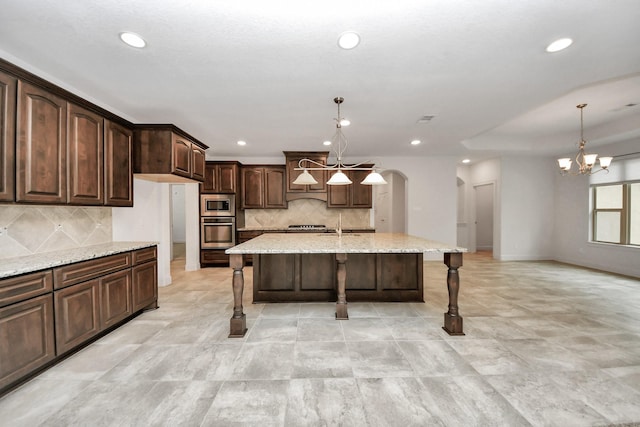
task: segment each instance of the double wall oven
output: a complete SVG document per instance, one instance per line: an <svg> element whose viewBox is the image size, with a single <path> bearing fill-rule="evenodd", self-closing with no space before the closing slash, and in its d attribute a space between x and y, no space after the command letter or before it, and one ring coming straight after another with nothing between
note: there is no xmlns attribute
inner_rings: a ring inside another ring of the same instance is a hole
<svg viewBox="0 0 640 427"><path fill-rule="evenodd" d="M229 194L202 194L200 202L201 226L201 249L224 249L229 248L235 245L236 224L235 217L235 195Z"/></svg>

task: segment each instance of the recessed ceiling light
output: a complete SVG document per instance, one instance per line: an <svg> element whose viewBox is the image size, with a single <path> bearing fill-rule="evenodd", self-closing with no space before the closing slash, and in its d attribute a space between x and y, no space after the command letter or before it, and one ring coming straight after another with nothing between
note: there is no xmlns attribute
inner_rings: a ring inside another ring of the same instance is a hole
<svg viewBox="0 0 640 427"><path fill-rule="evenodd" d="M340 35L338 39L338 44L341 48L346 50L355 48L360 42L360 37L358 33L352 31L348 31Z"/></svg>
<svg viewBox="0 0 640 427"><path fill-rule="evenodd" d="M324 141L323 144L323 145L328 146L332 145L332 142L327 140L328 141Z"/></svg>
<svg viewBox="0 0 640 427"><path fill-rule="evenodd" d="M550 53L557 52L567 48L568 47L573 43L572 39L568 38L563 38L557 40L553 42L547 46L546 51Z"/></svg>
<svg viewBox="0 0 640 427"><path fill-rule="evenodd" d="M130 46L137 48L145 48L146 44L145 40L137 34L130 32L121 32L120 35L120 39L125 43Z"/></svg>
<svg viewBox="0 0 640 427"><path fill-rule="evenodd" d="M462 162L463 163L465 164L470 163L470 159L463 159Z"/></svg>
<svg viewBox="0 0 640 427"><path fill-rule="evenodd" d="M341 119L340 124L342 126L349 126L351 122L347 119Z"/></svg>
<svg viewBox="0 0 640 427"><path fill-rule="evenodd" d="M246 141L241 140L237 141L237 145L242 146L244 146L248 143L244 142Z"/></svg>
<svg viewBox="0 0 640 427"><path fill-rule="evenodd" d="M421 141L419 140L412 140L411 143L411 145L417 145L421 144Z"/></svg>

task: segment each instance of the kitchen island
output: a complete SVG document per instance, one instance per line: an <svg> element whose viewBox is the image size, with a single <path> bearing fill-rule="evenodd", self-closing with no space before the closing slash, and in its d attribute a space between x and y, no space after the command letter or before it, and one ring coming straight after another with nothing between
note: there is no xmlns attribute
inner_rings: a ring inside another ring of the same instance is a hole
<svg viewBox="0 0 640 427"><path fill-rule="evenodd" d="M453 335L463 335L462 318L458 312L457 300L459 285L458 268L462 266L462 255L466 249L400 233L385 233L341 234L325 233L313 234L267 233L226 250L230 257L230 265L233 271L234 312L230 324L230 337L242 337L246 332L246 318L243 312L242 295L244 291L243 256L251 253L259 261L253 271L259 282L265 281L274 283L283 280L260 276L260 263L269 262L273 263L271 270L277 272L279 262L285 271L292 271L287 265L288 260L300 260L306 257L309 265L325 266L324 270L335 271L336 305L336 319L348 320L347 303L347 281L355 276L350 275L350 258L361 268L363 259L385 259L374 270L391 272L385 282L398 284L408 277L410 281L418 281L417 285L422 293L422 253L441 253L448 268L447 283L449 294L449 303L448 310L444 315L444 330ZM306 279L299 268L294 267L292 276L283 285L292 292L301 290ZM417 263L411 260L420 260L417 266L415 278L410 272L407 276L405 263ZM262 283L257 283L258 292L266 290ZM385 275L381 273L377 275L378 280Z"/></svg>

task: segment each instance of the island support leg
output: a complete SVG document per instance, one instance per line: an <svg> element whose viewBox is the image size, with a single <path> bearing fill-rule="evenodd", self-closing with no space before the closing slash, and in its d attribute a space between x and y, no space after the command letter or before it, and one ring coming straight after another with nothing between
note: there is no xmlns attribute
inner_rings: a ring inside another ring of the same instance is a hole
<svg viewBox="0 0 640 427"><path fill-rule="evenodd" d="M347 304L346 297L346 269L347 253L336 253L337 269L337 299L335 316L337 320L348 320Z"/></svg>
<svg viewBox="0 0 640 427"><path fill-rule="evenodd" d="M462 253L444 253L444 263L448 266L447 282L449 298L448 312L444 314L444 324L443 329L450 335L465 335L463 332L463 318L459 315L458 308L459 277L457 269L463 265Z"/></svg>
<svg viewBox="0 0 640 427"><path fill-rule="evenodd" d="M246 316L243 312L242 300L244 287L243 267L244 265L242 254L230 254L230 265L233 269L233 284L232 282L234 301L234 310L232 318L230 320L230 329L229 338L240 338L244 336L247 331L246 322Z"/></svg>

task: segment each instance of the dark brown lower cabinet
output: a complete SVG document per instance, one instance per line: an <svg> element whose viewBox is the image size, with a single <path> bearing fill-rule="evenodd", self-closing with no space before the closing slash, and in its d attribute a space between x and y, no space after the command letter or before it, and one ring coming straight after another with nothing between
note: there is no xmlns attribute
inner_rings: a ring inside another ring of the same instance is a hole
<svg viewBox="0 0 640 427"><path fill-rule="evenodd" d="M201 249L200 254L200 260L201 266L212 266L216 265L220 266L229 265L229 255L226 255L224 249Z"/></svg>
<svg viewBox="0 0 640 427"><path fill-rule="evenodd" d="M154 257L154 260L132 267L132 295L133 311L136 312L147 307L152 306L157 307L157 297L158 293L157 278L157 262Z"/></svg>
<svg viewBox="0 0 640 427"><path fill-rule="evenodd" d="M144 309L157 307L157 248L153 246L66 265L0 280L0 396L44 366L52 363L78 348Z"/></svg>
<svg viewBox="0 0 640 427"><path fill-rule="evenodd" d="M52 293L47 294L18 303L0 309L0 389L16 381L41 367L55 358L54 324L53 319L54 314Z"/></svg>
<svg viewBox="0 0 640 427"><path fill-rule="evenodd" d="M337 297L336 286L337 265L334 254L262 254L253 256L253 302L322 301L335 301ZM346 287L347 301L372 301L379 302L402 301L423 301L423 257L421 253L402 253L398 254L374 253L357 253L347 255L346 270Z"/></svg>
<svg viewBox="0 0 640 427"><path fill-rule="evenodd" d="M99 280L95 279L65 288L54 292L56 342L57 354L62 354L88 340L100 332L100 297Z"/></svg>
<svg viewBox="0 0 640 427"><path fill-rule="evenodd" d="M125 319L133 313L132 306L132 273L129 269L115 273L113 273L100 279L100 287L101 297L100 306L101 310L100 323L101 329L105 329L110 327Z"/></svg>

